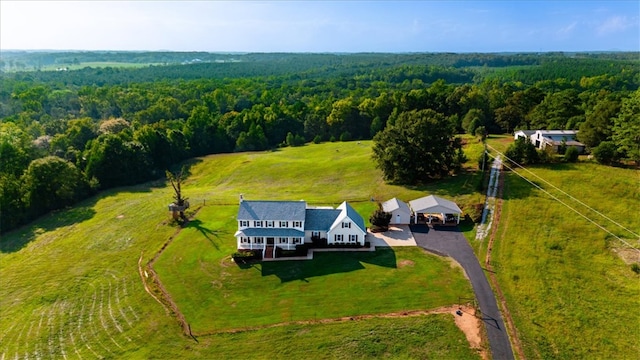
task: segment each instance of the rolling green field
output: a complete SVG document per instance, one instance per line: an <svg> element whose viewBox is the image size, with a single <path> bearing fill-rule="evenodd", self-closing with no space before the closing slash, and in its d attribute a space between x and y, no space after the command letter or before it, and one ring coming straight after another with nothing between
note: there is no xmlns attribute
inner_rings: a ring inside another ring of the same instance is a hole
<svg viewBox="0 0 640 360"><path fill-rule="evenodd" d="M370 198L382 200L395 196L407 199L432 193L455 197L461 204L481 201L482 196L475 192L473 175L461 175L448 181L419 188L385 185L369 160L371 142L312 145L264 153L247 153L212 156L190 162L190 176L183 187L194 208L200 208L193 221L176 236L177 228L170 226L167 206L172 196L164 181L106 191L67 210L52 213L17 231L4 235L0 244L0 358L238 358L288 358L294 356L321 358L375 358L384 356L406 358L479 358L448 315L358 320L345 323L319 324L320 318L367 313L385 313L400 309L429 309L455 303L459 296L471 297L471 288L459 269L448 262L416 249L397 249L349 256L324 254L309 262L296 262L240 268L227 260L233 250L238 194L243 193L247 199L305 199L312 205L335 204L348 199L366 220L376 204ZM138 266L139 259L144 266L172 236L174 240L156 263L156 269L192 325L199 341L184 336L175 318L145 292ZM298 320L311 320L310 324L295 324L230 333L214 333L218 331Z"/></svg>
<svg viewBox="0 0 640 360"><path fill-rule="evenodd" d="M527 359L635 359L640 353L640 314L637 310L640 297L640 277L615 252L626 251L628 260L640 262L640 253L630 250L614 238L512 173L507 173L504 194L504 203L497 239L493 249L494 268L521 337ZM590 163L578 163L532 167L534 173L636 233L640 233L640 217L637 212L640 201L640 173L636 170L607 167ZM557 191L552 193L636 247L640 245L637 237L605 220L597 214L574 202ZM529 175L530 179L550 190L549 186Z"/></svg>

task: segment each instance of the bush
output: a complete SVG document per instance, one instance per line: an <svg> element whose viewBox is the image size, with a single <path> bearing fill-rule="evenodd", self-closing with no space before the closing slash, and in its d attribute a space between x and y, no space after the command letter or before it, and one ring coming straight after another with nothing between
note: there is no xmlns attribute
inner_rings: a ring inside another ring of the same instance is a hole
<svg viewBox="0 0 640 360"><path fill-rule="evenodd" d="M351 136L351 135L347 130L340 135L340 141L343 142L350 141L352 137Z"/></svg>
<svg viewBox="0 0 640 360"><path fill-rule="evenodd" d="M248 262L252 260L259 260L261 257L261 252L250 250L240 250L232 254L232 259L233 257L234 262L242 264Z"/></svg>
<svg viewBox="0 0 640 360"><path fill-rule="evenodd" d="M519 138L509 146L505 153L505 155L513 161L522 165L532 164L539 163L539 158L538 153L535 147L531 142L524 138Z"/></svg>
<svg viewBox="0 0 640 360"><path fill-rule="evenodd" d="M592 153L597 162L602 164L609 165L614 163L618 161L620 157L617 147L613 142L607 141L603 141L596 147L592 149Z"/></svg>
<svg viewBox="0 0 640 360"><path fill-rule="evenodd" d="M537 151L538 157L538 162L542 164L546 164L555 162L556 158L555 155L550 147L547 147L549 148L539 150Z"/></svg>
<svg viewBox="0 0 640 360"><path fill-rule="evenodd" d="M633 263L631 266L631 270L637 274L640 274L640 265L637 263Z"/></svg>
<svg viewBox="0 0 640 360"><path fill-rule="evenodd" d="M314 143L317 144L321 143L322 141L322 137L320 135L316 135L313 140Z"/></svg>
<svg viewBox="0 0 640 360"><path fill-rule="evenodd" d="M369 220L372 225L373 230L380 231L384 231L388 230L389 225L392 215L391 213L385 212L382 208L381 204L378 204L378 209L374 211L374 213L370 216Z"/></svg>
<svg viewBox="0 0 640 360"><path fill-rule="evenodd" d="M579 150L575 146L571 146L566 149L563 160L566 162L572 163L577 162L579 154Z"/></svg>

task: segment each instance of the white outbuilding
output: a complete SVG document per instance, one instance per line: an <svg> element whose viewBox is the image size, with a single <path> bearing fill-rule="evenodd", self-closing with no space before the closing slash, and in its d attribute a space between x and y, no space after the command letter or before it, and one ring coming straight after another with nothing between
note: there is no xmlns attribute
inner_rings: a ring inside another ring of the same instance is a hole
<svg viewBox="0 0 640 360"><path fill-rule="evenodd" d="M418 214L442 214L444 221L446 218L445 214L452 214L457 215L457 223L459 224L462 211L454 202L434 195L424 197L410 201L409 204L415 216L414 221L416 224L418 219Z"/></svg>
<svg viewBox="0 0 640 360"><path fill-rule="evenodd" d="M381 204L383 211L387 212L392 214L390 224L409 224L411 217L411 211L408 205L404 202L396 198L393 198Z"/></svg>

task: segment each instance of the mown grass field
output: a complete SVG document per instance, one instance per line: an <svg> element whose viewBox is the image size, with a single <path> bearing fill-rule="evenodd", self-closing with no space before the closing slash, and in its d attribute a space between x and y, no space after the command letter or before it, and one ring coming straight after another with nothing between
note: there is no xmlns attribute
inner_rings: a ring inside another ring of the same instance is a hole
<svg viewBox="0 0 640 360"><path fill-rule="evenodd" d="M0 247L0 358L239 358L288 358L296 355L317 358L374 358L386 356L406 358L478 358L448 315L407 318L360 320L348 323L292 325L229 334L215 334L199 337L199 343L183 335L175 319L145 292L137 269L140 256L144 265L177 230L168 223L167 203L171 201L171 193L163 181L133 187L109 190L72 208L47 215L30 225L3 236ZM335 205L349 199L366 220L376 204L369 199L383 200L395 196L408 200L431 193L455 197L461 204L481 201L482 195L476 192L473 175L462 175L447 181L418 188L385 185L370 160L370 142L311 145L272 152L220 155L191 161L189 181L183 187L194 208L202 207L189 227L182 230L155 265L161 277L196 330L203 332L293 320L367 312L386 312L390 309L428 309L457 302L457 296L470 296L471 291L460 270L445 261L416 249L388 250L373 254L322 256L305 264L272 264L242 269L227 261L235 245L233 234L239 193L250 199L304 199L315 205ZM243 309L259 297L259 307Z"/></svg>
<svg viewBox="0 0 640 360"><path fill-rule="evenodd" d="M512 173L506 173L502 217L493 250L494 267L520 335L527 358L536 359L637 359L640 352L640 314L637 310L640 297L640 277L615 253L627 247L605 232ZM578 163L530 167L532 172L636 233L640 233L640 216L638 211L640 202L640 173L636 170L607 167L590 163ZM638 237L604 220L597 214L574 202L557 191L551 190L553 194L637 247L640 245ZM529 175L534 182L551 191L550 186ZM631 251L631 260L640 261L638 252Z"/></svg>

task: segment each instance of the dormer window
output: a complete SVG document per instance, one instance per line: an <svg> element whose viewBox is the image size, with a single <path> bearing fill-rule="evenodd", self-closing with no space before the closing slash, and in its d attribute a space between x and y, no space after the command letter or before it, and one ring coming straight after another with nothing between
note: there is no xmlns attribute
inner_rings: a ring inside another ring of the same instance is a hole
<svg viewBox="0 0 640 360"><path fill-rule="evenodd" d="M293 223L293 227L299 228L302 227L302 222L300 221L294 221Z"/></svg>
<svg viewBox="0 0 640 360"><path fill-rule="evenodd" d="M271 228L275 227L275 222L273 221L266 221L266 226L267 228Z"/></svg>
<svg viewBox="0 0 640 360"><path fill-rule="evenodd" d="M254 221L254 227L262 227L262 221Z"/></svg>
<svg viewBox="0 0 640 360"><path fill-rule="evenodd" d="M249 221L245 220L241 220L240 223L240 227L248 227L249 225Z"/></svg>
<svg viewBox="0 0 640 360"><path fill-rule="evenodd" d="M342 228L351 228L351 222L343 222L342 224Z"/></svg>
<svg viewBox="0 0 640 360"><path fill-rule="evenodd" d="M280 228L287 228L288 226L288 221L280 221L279 224Z"/></svg>

